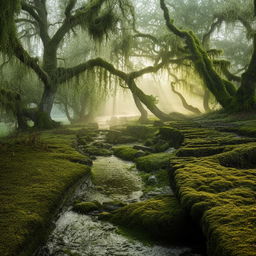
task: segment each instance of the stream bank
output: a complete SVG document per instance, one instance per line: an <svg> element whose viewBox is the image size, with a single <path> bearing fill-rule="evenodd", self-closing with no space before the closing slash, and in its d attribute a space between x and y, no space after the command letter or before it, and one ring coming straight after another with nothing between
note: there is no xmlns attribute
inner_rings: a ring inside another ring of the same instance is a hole
<svg viewBox="0 0 256 256"><path fill-rule="evenodd" d="M148 185L144 183L145 180L150 181L148 176L139 172L132 162L126 161L112 155L106 155L105 149L112 150L104 139L104 133L100 132L98 137L92 141L87 139L83 136L78 137L78 149L88 154L89 150L92 158L96 155L100 155L93 162L90 177L76 190L71 201L73 202L65 207L56 223L56 227L51 234L45 246L41 248L37 255L38 256L54 255L58 256L71 255L79 255L83 256L92 255L147 255L180 256L184 255L197 256L201 255L192 250L189 246L180 239L185 237L178 237L178 228L181 232L186 232L188 228L182 229L182 221L186 220L185 212L179 209L177 201L174 197L168 185L166 171L165 172L165 178L157 184L153 184L151 180ZM106 217L120 209L146 203L147 207L141 211L141 216L145 214L149 211L155 211L151 217L151 221L146 226L154 229L153 223L157 229L154 233L158 235L152 241L152 236L148 234L148 230L133 222L130 226L122 225L121 229L107 221ZM171 244L167 237L160 237L166 224L168 227L168 231L175 226L176 230L170 230L175 234ZM176 213L175 218L171 215L171 206L175 206ZM134 147L135 145L130 143L120 147ZM176 222L170 226L167 222ZM162 216L165 210L165 220ZM157 220L161 219L161 223Z"/></svg>
<svg viewBox="0 0 256 256"><path fill-rule="evenodd" d="M139 220L148 206L152 214L152 205L164 206L165 197L159 198L163 192L170 195L170 190L156 188L155 183L166 188L168 177L173 191L181 207L196 226L201 228L207 240L208 256L253 256L255 251L255 197L255 151L255 123L250 123L196 120L165 123L156 122L145 125L129 125L129 127L114 127L99 140L95 140L99 133L93 126L89 129L68 127L41 134L26 135L1 141L1 171L0 178L1 220L0 225L2 230L0 248L1 255L7 256L30 255L37 245L44 240L44 234L67 189L88 173L92 160L97 167L97 159L104 170L108 163L104 164L105 159L119 160L118 164L128 163L127 178L133 180L132 176L139 177L130 190L139 189L139 178L146 184L142 189L143 197L140 191L129 198L124 198L112 190L108 192L102 179L98 179L102 184L93 186L92 195L97 195L97 199L90 197L88 186L93 182L97 181L97 174L92 179L82 183L76 191L60 213L62 217L57 222L57 226L63 227L70 221L74 221L74 228L84 227L85 236L78 236L67 227L59 230L68 237L63 240L56 239L60 247L72 238L96 245L90 238L91 230L106 229L106 239L112 238L112 232L118 235L114 241L121 239L125 246L120 248L130 247L131 237L127 236L127 227L120 229L108 222L118 223L120 212L130 226L138 226L136 230L150 227L153 222L140 220L134 225L134 221ZM191 249L184 247L171 247L155 242L157 251L153 251L154 246L138 242L144 252L138 255L161 252L168 255L191 255ZM95 212L89 212L81 215L71 210L75 203L97 201L102 206L107 197L111 204L112 210L105 206ZM107 243L102 233L97 238L104 240L109 255L113 255L112 241ZM113 153L120 158L132 161L136 164L138 171L130 163L112 156ZM80 255L68 248L63 255ZM76 146L80 154L73 149L74 135L79 142ZM113 184L121 184L114 174ZM114 201L122 202L129 205L114 205ZM173 150L173 143L177 143L177 150ZM88 251L94 253L94 249L87 247ZM49 253L50 247L41 252ZM153 203L143 204L152 199ZM168 176L163 169L168 169ZM108 197L115 194L114 199ZM129 191L129 186L123 191ZM105 220L98 220L99 216ZM91 223L89 228L86 223ZM238 135L229 131L237 132Z"/></svg>

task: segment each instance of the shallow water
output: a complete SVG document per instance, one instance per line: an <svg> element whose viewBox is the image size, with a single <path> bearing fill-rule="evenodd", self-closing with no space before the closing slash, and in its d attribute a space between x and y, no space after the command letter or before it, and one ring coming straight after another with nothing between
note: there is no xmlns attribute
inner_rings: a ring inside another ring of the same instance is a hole
<svg viewBox="0 0 256 256"><path fill-rule="evenodd" d="M0 137L2 137L6 136L12 132L15 128L13 124L9 124L2 122L0 122Z"/></svg>
<svg viewBox="0 0 256 256"><path fill-rule="evenodd" d="M159 245L153 245L145 244L130 237L126 237L119 232L117 227L109 223L98 220L97 216L89 215L81 215L71 211L71 205L67 205L56 222L55 228L51 234L45 247L39 251L38 256L105 256L137 256L141 255L154 256L179 256L191 250L189 248L167 247ZM123 161L114 156L108 157L100 157L95 160L92 170L92 179L96 179L96 182L92 183L89 176L77 189L71 201L80 200L86 200L90 201L95 200L102 202L117 200L122 200L128 202L135 201L139 201L142 195L142 182L134 169L131 162Z"/></svg>

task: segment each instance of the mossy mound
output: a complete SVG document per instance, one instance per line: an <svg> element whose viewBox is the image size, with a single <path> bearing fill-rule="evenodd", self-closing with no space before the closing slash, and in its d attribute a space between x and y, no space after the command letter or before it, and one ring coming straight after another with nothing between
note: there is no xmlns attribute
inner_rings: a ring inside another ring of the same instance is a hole
<svg viewBox="0 0 256 256"><path fill-rule="evenodd" d="M126 134L124 130L123 131L117 130L109 130L106 136L106 142L112 144L120 144L131 143L136 141L138 140L134 137L127 134Z"/></svg>
<svg viewBox="0 0 256 256"><path fill-rule="evenodd" d="M127 227L130 229L138 230L146 232L150 234L151 238L159 240L163 239L175 243L182 241L187 238L188 234L190 231L186 213L180 206L177 200L172 196L160 196L145 201L136 203L132 203L113 212L109 214L102 216L103 219L110 221L116 224L122 225Z"/></svg>
<svg viewBox="0 0 256 256"><path fill-rule="evenodd" d="M191 157L189 156L200 157L209 156L222 153L224 151L225 147L212 147L208 146L210 147L196 147L192 148L188 147L184 147L180 149L176 152L176 155L180 157Z"/></svg>
<svg viewBox="0 0 256 256"><path fill-rule="evenodd" d="M150 154L146 156L140 157L135 160L137 169L146 172L154 172L161 169L165 169L169 167L170 157L171 159L172 155L168 153L159 153L155 154Z"/></svg>
<svg viewBox="0 0 256 256"><path fill-rule="evenodd" d="M113 148L114 154L115 155L120 158L124 160L131 161L132 161L136 158L146 155L146 153L140 150L135 149L131 147L125 146L119 146L121 147L117 147Z"/></svg>
<svg viewBox="0 0 256 256"><path fill-rule="evenodd" d="M0 202L1 206L0 215L0 255L8 256L19 255L32 255L34 251L45 239L52 219L56 210L68 191L68 189L87 173L89 173L89 167L78 163L80 156L82 160L84 157L71 146L76 136L72 135L60 135L49 132L33 135L22 134L17 137L3 139L0 144Z"/></svg>
<svg viewBox="0 0 256 256"><path fill-rule="evenodd" d="M83 152L84 152L89 155L92 156L108 156L112 155L112 150L104 148L91 145L89 145L84 147L83 148Z"/></svg>
<svg viewBox="0 0 256 256"><path fill-rule="evenodd" d="M86 214L90 213L94 211L98 211L102 209L102 205L100 203L96 202L79 202L81 203L76 203L72 209L74 211L81 214Z"/></svg>
<svg viewBox="0 0 256 256"><path fill-rule="evenodd" d="M221 165L228 167L241 168L256 168L256 143L251 143L253 144L246 145L237 149L235 149L222 155L218 158Z"/></svg>
<svg viewBox="0 0 256 256"><path fill-rule="evenodd" d="M255 200L256 196L256 184L255 169L237 169L220 165L220 162L225 161L230 164L230 159L234 159L234 155L239 156L239 152L244 152L244 145L241 148L211 157L186 159L174 160L177 162L173 166L173 176L176 188L176 192L180 199L181 205L190 212L193 219L202 225L203 230L208 242L208 255L213 256L233 256L237 255L250 256L255 255L255 246L256 240L255 236L256 230Z"/></svg>
<svg viewBox="0 0 256 256"><path fill-rule="evenodd" d="M254 137L255 139L256 135L256 121L254 120L250 120L248 121L236 121L232 123L230 123L225 127L221 127L220 131L221 130L224 131L233 132L239 135L243 136Z"/></svg>
<svg viewBox="0 0 256 256"><path fill-rule="evenodd" d="M165 126L159 128L159 134L161 138L169 142L169 146L171 147L178 148L180 147L184 140L184 135L178 130L177 129Z"/></svg>
<svg viewBox="0 0 256 256"><path fill-rule="evenodd" d="M134 137L140 140L142 140L151 137L156 133L157 129L158 128L148 125L131 125L127 126L126 130L129 135Z"/></svg>

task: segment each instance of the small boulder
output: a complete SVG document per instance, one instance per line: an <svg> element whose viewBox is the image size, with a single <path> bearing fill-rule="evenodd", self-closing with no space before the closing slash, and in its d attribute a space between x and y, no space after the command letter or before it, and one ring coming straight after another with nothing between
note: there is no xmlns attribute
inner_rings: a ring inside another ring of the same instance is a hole
<svg viewBox="0 0 256 256"><path fill-rule="evenodd" d="M148 177L147 182L148 185L156 185L158 181L157 180L156 176L154 175L152 175Z"/></svg>

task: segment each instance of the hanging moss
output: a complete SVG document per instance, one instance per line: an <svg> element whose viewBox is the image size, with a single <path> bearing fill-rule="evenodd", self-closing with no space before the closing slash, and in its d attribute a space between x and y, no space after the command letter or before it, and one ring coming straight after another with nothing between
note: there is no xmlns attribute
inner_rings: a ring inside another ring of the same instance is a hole
<svg viewBox="0 0 256 256"><path fill-rule="evenodd" d="M0 18L1 16L0 23L0 51L3 52L7 53L11 53L11 51L13 43L13 38L15 38L16 34L16 30L14 20L14 16L16 12L20 9L20 0L11 0L7 1L0 1Z"/></svg>
<svg viewBox="0 0 256 256"><path fill-rule="evenodd" d="M111 9L107 9L103 11L103 13L98 16L94 18L89 21L88 30L89 34L91 35L93 39L101 42L102 41L104 36L106 36L109 32L113 31L117 22L118 21L116 16L114 14Z"/></svg>
<svg viewBox="0 0 256 256"><path fill-rule="evenodd" d="M6 112L6 113L10 113L15 114L17 113L17 108L21 101L20 95L14 92L4 89L0 89L0 108Z"/></svg>

